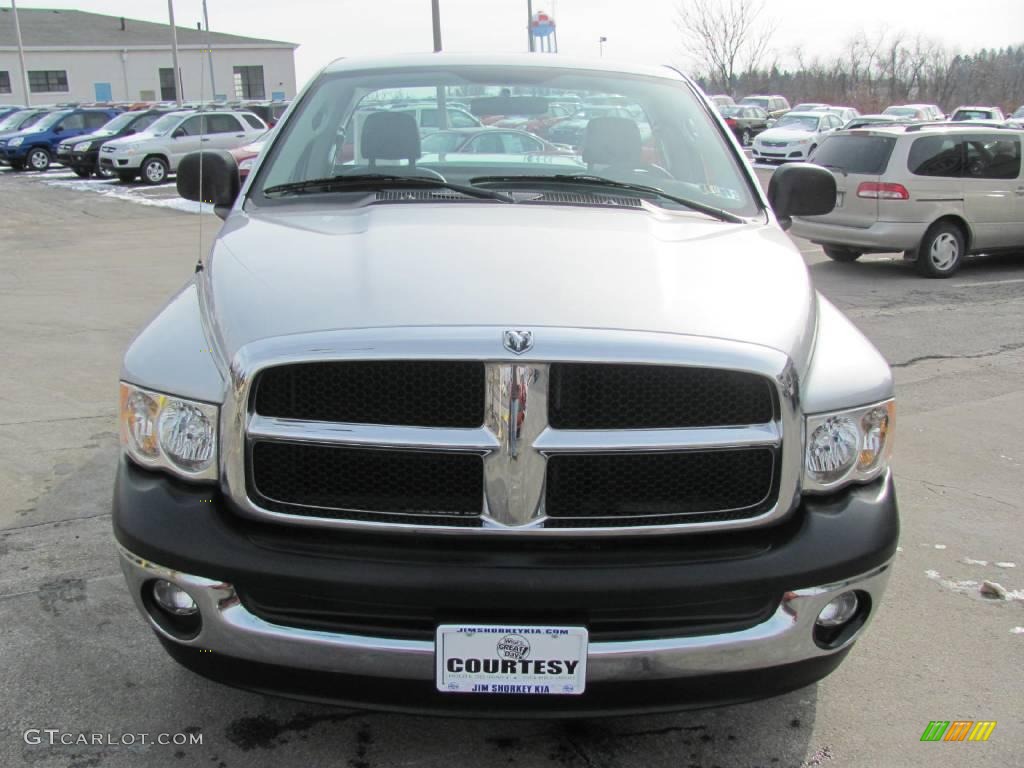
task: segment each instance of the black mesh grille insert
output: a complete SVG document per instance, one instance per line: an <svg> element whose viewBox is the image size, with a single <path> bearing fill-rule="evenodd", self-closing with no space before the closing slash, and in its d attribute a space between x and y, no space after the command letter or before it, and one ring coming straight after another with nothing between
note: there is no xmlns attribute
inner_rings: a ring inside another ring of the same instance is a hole
<svg viewBox="0 0 1024 768"><path fill-rule="evenodd" d="M580 455L553 456L548 461L546 512L549 517L566 520L549 520L550 527L620 525L656 525L747 518L766 510L773 502L775 480L774 451L768 448L672 453Z"/></svg>
<svg viewBox="0 0 1024 768"><path fill-rule="evenodd" d="M250 492L256 501L278 511L315 516L386 521L373 512L387 513L387 522L435 522L433 518L446 525L474 525L482 507L482 458L471 454L379 450L259 441L252 447ZM366 511L352 513L344 510Z"/></svg>
<svg viewBox="0 0 1024 768"><path fill-rule="evenodd" d="M771 381L754 373L713 369L666 366L560 363L552 365L550 370L549 415L551 427L565 429L620 429L675 428L760 424L770 422L775 414Z"/></svg>
<svg viewBox="0 0 1024 768"><path fill-rule="evenodd" d="M263 416L321 421L437 427L478 427L484 422L484 366L482 362L464 361L357 361L307 363L278 366L264 371L255 386L254 411Z"/></svg>
<svg viewBox="0 0 1024 768"><path fill-rule="evenodd" d="M563 605L556 611L531 606L527 598L516 599L503 596L494 600L499 606L481 605L476 595L453 593L422 600L396 599L388 602L351 598L341 593L323 595L239 585L241 600L252 613L274 624L317 630L383 637L422 640L434 639L437 624L465 622L470 604L473 622L501 624L581 624L587 626L593 641L616 641L687 636L743 630L767 620L778 606L779 594L766 593L700 600L678 600L668 603L657 600L634 600L629 607L597 605Z"/></svg>

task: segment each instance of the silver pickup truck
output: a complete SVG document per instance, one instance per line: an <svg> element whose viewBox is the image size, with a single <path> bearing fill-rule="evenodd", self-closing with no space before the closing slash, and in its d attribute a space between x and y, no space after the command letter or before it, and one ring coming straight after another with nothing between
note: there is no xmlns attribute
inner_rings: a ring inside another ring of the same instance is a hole
<svg viewBox="0 0 1024 768"><path fill-rule="evenodd" d="M122 457L114 497L114 532L131 595L168 654L200 675L248 689L373 708L473 715L554 717L685 709L771 696L812 683L837 668L874 615L886 585L900 527L890 468L894 415L892 374L880 354L813 286L800 255L783 230L794 215L821 215L835 204L835 178L823 168L794 163L777 171L765 196L730 131L698 88L677 71L540 56L442 55L338 61L314 78L287 113L241 189L235 160L220 150L184 157L177 184L184 198L211 203L226 223L195 275L129 346L121 376ZM502 151L425 154L411 105L431 110L443 130L449 110L468 111L487 125L499 117L547 115L549 104L568 100L617 108L589 120L578 153L543 153L510 143Z"/></svg>

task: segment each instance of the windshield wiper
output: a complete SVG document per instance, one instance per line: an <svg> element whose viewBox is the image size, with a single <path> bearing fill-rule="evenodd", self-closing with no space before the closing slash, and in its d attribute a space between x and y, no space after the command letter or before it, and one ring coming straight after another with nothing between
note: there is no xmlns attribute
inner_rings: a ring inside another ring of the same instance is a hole
<svg viewBox="0 0 1024 768"><path fill-rule="evenodd" d="M318 192L373 190L388 188L427 189L448 189L474 198L495 200L511 203L516 202L510 195L500 192L463 185L429 177L420 177L373 173L371 174L345 175L300 181L272 186L263 191L265 195L285 195Z"/></svg>
<svg viewBox="0 0 1024 768"><path fill-rule="evenodd" d="M730 212L689 199L668 193L656 187L618 181L597 175L585 174L553 174L555 175L493 176L476 177L470 180L471 184L493 183L564 184L574 184L592 186L603 186L657 197L673 202L722 221L733 223L745 223L744 219Z"/></svg>

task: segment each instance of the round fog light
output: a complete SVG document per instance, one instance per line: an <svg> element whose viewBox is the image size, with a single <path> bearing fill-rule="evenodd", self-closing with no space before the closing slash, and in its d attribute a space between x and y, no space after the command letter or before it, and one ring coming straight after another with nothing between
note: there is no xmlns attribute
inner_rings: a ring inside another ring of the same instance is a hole
<svg viewBox="0 0 1024 768"><path fill-rule="evenodd" d="M859 605L858 598L854 592L846 592L831 600L820 613L816 620L817 625L823 627L838 627L849 621L856 615Z"/></svg>
<svg viewBox="0 0 1024 768"><path fill-rule="evenodd" d="M176 616L189 616L197 613L198 609L196 604L189 594L169 581L163 580L158 580L153 583L152 592L156 603L163 609Z"/></svg>

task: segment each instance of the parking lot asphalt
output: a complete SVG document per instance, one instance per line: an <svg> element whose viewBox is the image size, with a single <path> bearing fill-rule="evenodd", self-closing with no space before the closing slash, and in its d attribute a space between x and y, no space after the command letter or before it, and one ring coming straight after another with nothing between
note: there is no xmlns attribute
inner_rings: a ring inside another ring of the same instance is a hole
<svg viewBox="0 0 1024 768"><path fill-rule="evenodd" d="M0 171L0 327L4 348L0 370L0 692L0 765L75 768L321 766L526 766L611 767L1009 766L1021 764L1024 664L1024 429L1024 255L974 258L950 281L924 281L896 255L871 256L853 264L834 264L810 243L796 241L820 290L848 314L894 365L898 398L896 478L903 519L901 543L888 593L872 627L839 670L819 684L770 701L701 712L578 722L465 721L358 712L271 698L221 687L186 672L166 656L130 601L115 558L108 514L117 447L116 400L120 356L132 336L187 278L221 222L179 210L171 188L102 194L81 185L61 185L60 170L48 178ZM922 743L919 738L930 720L997 720L988 743ZM27 729L57 729L63 734L103 734L104 744L27 744ZM142 744L164 733L201 735L202 745ZM985 599L978 590L984 579L1009 589L1006 600ZM168 206L135 205L126 195L167 198Z"/></svg>

